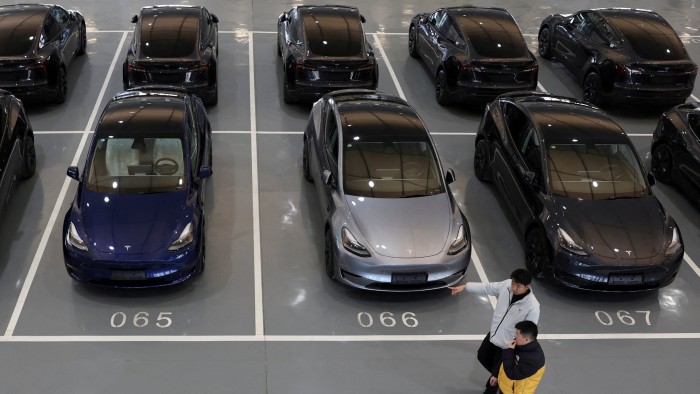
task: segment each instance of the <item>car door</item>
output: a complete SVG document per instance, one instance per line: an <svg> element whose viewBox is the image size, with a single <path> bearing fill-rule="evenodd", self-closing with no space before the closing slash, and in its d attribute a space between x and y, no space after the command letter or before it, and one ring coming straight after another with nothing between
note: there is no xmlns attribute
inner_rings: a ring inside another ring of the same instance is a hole
<svg viewBox="0 0 700 394"><path fill-rule="evenodd" d="M679 168L683 175L690 184L693 189L693 194L700 199L700 116L696 114L688 114L689 133L692 134L687 137L688 142L685 149L680 149L676 152Z"/></svg>
<svg viewBox="0 0 700 394"><path fill-rule="evenodd" d="M5 96L0 99L0 159L0 215L4 210L5 205L9 198L14 184L21 176L22 165L21 154L21 144L18 137L22 135L17 132L19 124L17 123L22 121L18 112L19 106L17 105L13 109L9 102L11 100Z"/></svg>
<svg viewBox="0 0 700 394"><path fill-rule="evenodd" d="M443 10L439 9L429 16L427 22L423 24L425 33L418 35L419 44L418 49L419 53L433 76L437 71L440 61L442 57L438 45L440 38L440 34L438 31L447 17L447 13Z"/></svg>
<svg viewBox="0 0 700 394"><path fill-rule="evenodd" d="M335 112L332 105L326 104L324 109L323 128L321 144L317 145L317 151L320 176L320 181L315 182L319 199L320 206L324 212L324 218L328 216L334 209L333 200L333 194L336 193L339 186L338 168L339 158L339 129ZM325 178L324 174L327 170L331 177L328 182L322 182Z"/></svg>
<svg viewBox="0 0 700 394"><path fill-rule="evenodd" d="M554 43L557 57L559 61L577 77L581 77L583 70L577 69L586 58L586 53L583 47L585 45L582 41L588 40L589 30L593 28L593 24L589 20L584 12L579 12L570 17L570 18L556 27L555 31L556 39Z"/></svg>
<svg viewBox="0 0 700 394"><path fill-rule="evenodd" d="M58 49L64 62L67 66L72 62L74 55L78 52L79 38L79 29L77 25L77 21L73 18L71 18L69 12L58 6L54 6L49 14L48 18L53 19L57 33L56 37Z"/></svg>

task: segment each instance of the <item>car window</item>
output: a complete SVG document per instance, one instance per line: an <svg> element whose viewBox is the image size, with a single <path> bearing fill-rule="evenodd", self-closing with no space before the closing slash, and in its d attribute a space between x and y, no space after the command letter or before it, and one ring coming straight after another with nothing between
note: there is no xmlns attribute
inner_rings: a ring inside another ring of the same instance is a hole
<svg viewBox="0 0 700 394"><path fill-rule="evenodd" d="M42 34L43 37L40 37L39 44L40 48L47 43L55 39L60 29L60 25L56 19L55 15L53 13L49 13L46 17L43 27Z"/></svg>
<svg viewBox="0 0 700 394"><path fill-rule="evenodd" d="M681 60L687 57L684 47L682 43L671 26L659 16L652 13L639 12L632 15L620 15L612 13L604 15L610 24L619 30L632 48L640 57L650 60Z"/></svg>
<svg viewBox="0 0 700 394"><path fill-rule="evenodd" d="M303 46L303 29L299 15L298 10L294 9L290 12L289 27L289 33L291 37L292 42L299 43Z"/></svg>
<svg viewBox="0 0 700 394"><path fill-rule="evenodd" d="M434 12L430 21L435 27L435 28L439 30L445 22L447 18L447 13L443 10L439 10L435 12Z"/></svg>
<svg viewBox="0 0 700 394"><path fill-rule="evenodd" d="M209 14L207 10L203 9L201 14L200 21L199 26L200 24L200 44L206 43L210 34L211 22Z"/></svg>
<svg viewBox="0 0 700 394"><path fill-rule="evenodd" d="M372 141L353 141L343 146L343 186L345 194L366 197L384 198L417 197L438 194L444 192L434 154L430 148L430 141L393 141L389 139Z"/></svg>
<svg viewBox="0 0 700 394"><path fill-rule="evenodd" d="M527 47L518 26L509 14L499 12L495 12L484 15L480 14L476 15L468 14L460 15L456 15L458 25L468 38L475 51L482 56L496 58L509 58L527 55L528 51Z"/></svg>
<svg viewBox="0 0 700 394"><path fill-rule="evenodd" d="M330 169L335 173L337 173L337 167L339 151L338 148L338 127L334 111L328 109L326 113L325 132L324 140L326 155L332 168Z"/></svg>
<svg viewBox="0 0 700 394"><path fill-rule="evenodd" d="M694 134L696 140L700 139L700 116L694 114L690 114L688 117L688 122L690 131Z"/></svg>
<svg viewBox="0 0 700 394"><path fill-rule="evenodd" d="M521 157L529 170L535 173L536 177L535 179L538 185L542 185L542 163L541 156L540 141L535 129L529 122L524 133L524 140L519 144Z"/></svg>
<svg viewBox="0 0 700 394"><path fill-rule="evenodd" d="M199 14L190 12L186 13L156 12L143 13L140 23L140 51L145 57L154 58L170 58L191 57L197 49L196 44L199 33Z"/></svg>
<svg viewBox="0 0 700 394"><path fill-rule="evenodd" d="M526 115L514 105L510 103L504 103L504 113L509 134L512 142L518 151L523 147L523 144L527 135L525 133L526 129L529 125Z"/></svg>
<svg viewBox="0 0 700 394"><path fill-rule="evenodd" d="M632 147L626 144L612 144L606 143L596 144L568 143L548 144L547 151L549 185L551 193L577 199L594 200L644 196L648 194L645 178Z"/></svg>
<svg viewBox="0 0 700 394"><path fill-rule="evenodd" d="M36 36L38 27L41 25L45 15L40 13L28 12L19 12L5 15L0 20L0 56L16 56L23 55L30 51L34 43L38 41Z"/></svg>
<svg viewBox="0 0 700 394"><path fill-rule="evenodd" d="M360 19L358 13L323 11L318 11L306 12L302 14L302 19L308 51L313 54L321 56L337 57L354 56L361 55L363 51L364 34L362 28Z"/></svg>
<svg viewBox="0 0 700 394"><path fill-rule="evenodd" d="M52 10L52 14L56 22L59 27L62 26L69 21L69 14L63 9L61 7L55 6Z"/></svg>
<svg viewBox="0 0 700 394"><path fill-rule="evenodd" d="M123 138L99 138L95 143L89 167L86 186L91 191L110 194L138 194L177 191L187 186L187 178L185 174L185 161L182 139L167 136L149 135L135 137Z"/></svg>
<svg viewBox="0 0 700 394"><path fill-rule="evenodd" d="M444 22L438 32L447 40L452 43L456 45L462 45L464 41L461 37L461 35L458 28L457 28L452 20L448 19L445 23Z"/></svg>
<svg viewBox="0 0 700 394"><path fill-rule="evenodd" d="M195 177L198 172L198 143L197 128L195 115L189 107L187 113L188 118L188 122L186 123L187 131L187 136L189 144L190 150L189 154L191 167L192 176Z"/></svg>

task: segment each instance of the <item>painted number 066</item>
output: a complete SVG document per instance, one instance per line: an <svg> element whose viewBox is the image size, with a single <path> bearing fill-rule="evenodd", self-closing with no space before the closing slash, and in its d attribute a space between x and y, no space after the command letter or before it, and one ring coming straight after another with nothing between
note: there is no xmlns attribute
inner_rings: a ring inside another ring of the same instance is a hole
<svg viewBox="0 0 700 394"><path fill-rule="evenodd" d="M139 328L143 328L148 326L150 322L149 317L150 317L148 312L142 311L144 312L137 312L130 321L133 326ZM155 320L155 326L159 328L166 328L171 326L173 322L171 317L173 312L160 312ZM116 328L122 328L127 324L128 318L126 313L122 312L116 312L111 316L110 323L111 327Z"/></svg>
<svg viewBox="0 0 700 394"><path fill-rule="evenodd" d="M404 326L411 328L418 326L418 321L414 312L404 312L401 316L401 321ZM382 325L390 328L396 326L397 322L392 312L382 312L379 316L379 320ZM371 314L366 312L360 312L357 316L357 320L360 325L365 328L369 328L374 324L374 320Z"/></svg>

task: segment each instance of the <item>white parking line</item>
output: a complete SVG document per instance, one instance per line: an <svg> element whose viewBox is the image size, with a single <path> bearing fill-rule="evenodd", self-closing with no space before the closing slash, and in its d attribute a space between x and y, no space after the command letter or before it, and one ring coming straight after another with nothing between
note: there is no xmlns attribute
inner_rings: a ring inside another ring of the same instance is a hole
<svg viewBox="0 0 700 394"><path fill-rule="evenodd" d="M699 278L700 276L700 269L687 254L688 253L684 253L684 259L685 261L696 274Z"/></svg>
<svg viewBox="0 0 700 394"><path fill-rule="evenodd" d="M57 134L82 134L86 132L86 131L71 130L67 130L65 131L34 131L32 132L36 135ZM87 133L92 133L93 131L91 130Z"/></svg>
<svg viewBox="0 0 700 394"><path fill-rule="evenodd" d="M406 100L404 93L397 79L396 75L382 46L376 33L372 34L374 39L376 48L379 50L382 57L388 69L390 75L397 89L399 95L402 99Z"/></svg>
<svg viewBox="0 0 700 394"><path fill-rule="evenodd" d="M545 93L549 93L548 92L538 80L537 85L538 89L543 92Z"/></svg>
<svg viewBox="0 0 700 394"><path fill-rule="evenodd" d="M691 94L690 96L693 100L697 102L698 101L700 101L700 99L698 99L695 95Z"/></svg>
<svg viewBox="0 0 700 394"><path fill-rule="evenodd" d="M465 334L463 335L318 335L314 336L304 335L202 335L166 336L152 335L96 336L22 336L0 337L0 343L67 343L90 342L104 343L111 342L123 343L132 342L179 342L183 343L202 342L324 342L329 343L344 342L414 342L418 341L431 342L458 341L483 341L483 334ZM571 334L550 334L540 333L537 340L550 340L554 341L567 340L632 340L661 339L700 339L700 333L593 333Z"/></svg>
<svg viewBox="0 0 700 394"><path fill-rule="evenodd" d="M252 197L253 221L253 246L254 258L255 330L256 336L261 336L265 334L264 325L263 300L261 258L260 229L259 191L258 176L257 139L256 106L255 91L254 52L253 33L248 33L249 45L249 86L250 94L251 142Z"/></svg>
<svg viewBox="0 0 700 394"><path fill-rule="evenodd" d="M45 250L49 238L58 216L61 206L63 203L71 178L66 176L63 184L33 259L19 295L18 299L4 335L4 337L12 336L32 284ZM121 40L107 73L106 77L99 94L71 164L73 166L77 165L86 142L91 130L111 76L114 70L116 64L121 55L123 46L128 33L123 33Z"/></svg>

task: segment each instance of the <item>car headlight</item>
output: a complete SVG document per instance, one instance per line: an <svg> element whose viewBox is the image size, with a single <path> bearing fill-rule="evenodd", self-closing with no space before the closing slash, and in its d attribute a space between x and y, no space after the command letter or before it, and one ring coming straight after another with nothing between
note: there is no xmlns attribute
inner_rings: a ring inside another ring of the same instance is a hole
<svg viewBox="0 0 700 394"><path fill-rule="evenodd" d="M564 249L576 255L585 256L589 254L580 246L573 239L566 231L561 228L558 228L558 237L559 245Z"/></svg>
<svg viewBox="0 0 700 394"><path fill-rule="evenodd" d="M88 249L87 245L82 239L79 235L73 223L70 221L68 233L66 237L66 241L72 246L82 251L87 251Z"/></svg>
<svg viewBox="0 0 700 394"><path fill-rule="evenodd" d="M341 232L342 243L346 250L350 251L352 253L362 257L367 257L371 255L366 248L357 241L348 229L344 227Z"/></svg>
<svg viewBox="0 0 700 394"><path fill-rule="evenodd" d="M464 226L460 225L455 239L448 250L447 255L453 255L458 253L467 247L469 243L466 238L465 233Z"/></svg>
<svg viewBox="0 0 700 394"><path fill-rule="evenodd" d="M670 256L675 254L676 253L680 250L682 245L680 241L680 237L677 228L673 228L672 238L666 251L666 256Z"/></svg>
<svg viewBox="0 0 700 394"><path fill-rule="evenodd" d="M168 250L173 251L178 250L188 245L192 242L194 238L193 229L192 223L189 223L183 230L178 238L169 246Z"/></svg>

